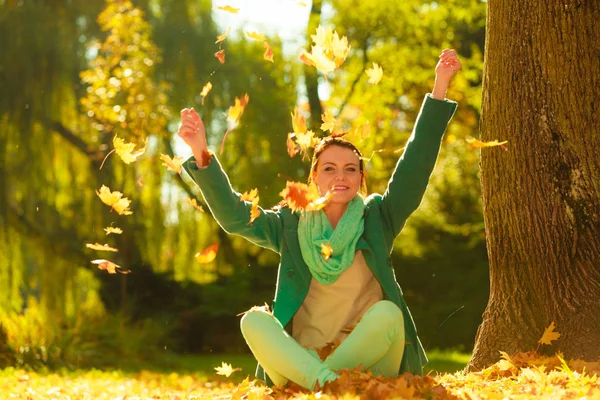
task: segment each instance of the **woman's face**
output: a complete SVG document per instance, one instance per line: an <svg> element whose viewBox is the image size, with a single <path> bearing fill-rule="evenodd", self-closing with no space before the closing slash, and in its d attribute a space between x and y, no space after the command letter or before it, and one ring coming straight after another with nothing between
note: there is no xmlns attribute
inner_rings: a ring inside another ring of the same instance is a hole
<svg viewBox="0 0 600 400"><path fill-rule="evenodd" d="M325 195L328 191L334 194L329 203L347 203L353 199L359 191L361 183L362 175L360 171L360 161L358 156L353 150L343 147L335 145L331 145L322 152L319 156L315 173L313 179L318 188L321 195Z"/></svg>

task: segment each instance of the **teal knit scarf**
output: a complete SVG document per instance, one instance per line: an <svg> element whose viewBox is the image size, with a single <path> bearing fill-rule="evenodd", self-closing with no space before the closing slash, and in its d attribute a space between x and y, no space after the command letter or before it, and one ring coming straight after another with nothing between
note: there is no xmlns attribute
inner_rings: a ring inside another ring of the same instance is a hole
<svg viewBox="0 0 600 400"><path fill-rule="evenodd" d="M364 230L364 201L359 195L349 202L346 210L334 230L328 218L323 210L303 212L300 217L298 227L299 242L302 255L313 277L322 284L330 284L335 282L339 277L352 263L354 259L355 249L357 243ZM325 260L321 253L322 246L329 243L333 251L330 258Z"/></svg>

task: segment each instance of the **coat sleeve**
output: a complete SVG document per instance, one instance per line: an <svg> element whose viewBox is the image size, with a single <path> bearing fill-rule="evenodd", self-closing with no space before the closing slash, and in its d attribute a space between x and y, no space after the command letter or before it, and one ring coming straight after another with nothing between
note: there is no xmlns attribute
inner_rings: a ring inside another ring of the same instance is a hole
<svg viewBox="0 0 600 400"><path fill-rule="evenodd" d="M414 128L403 153L397 163L380 205L384 224L388 229L388 241L392 242L402 229L408 217L417 209L421 202L437 159L443 134L456 109L457 103L449 100L437 100L427 93L420 109Z"/></svg>
<svg viewBox="0 0 600 400"><path fill-rule="evenodd" d="M226 232L242 236L251 242L274 251L280 254L280 245L282 238L282 222L279 212L259 208L260 215L250 224L250 217L251 203L246 201L240 201L241 195L233 189L227 176L216 158L213 154L210 162L206 168L198 168L196 161L193 156L184 162L183 166L185 170L200 190L211 212L218 223Z"/></svg>

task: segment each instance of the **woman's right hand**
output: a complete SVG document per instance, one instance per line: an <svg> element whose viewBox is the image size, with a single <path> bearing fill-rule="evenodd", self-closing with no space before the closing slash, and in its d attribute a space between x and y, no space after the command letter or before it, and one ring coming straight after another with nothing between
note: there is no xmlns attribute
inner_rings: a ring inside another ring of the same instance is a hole
<svg viewBox="0 0 600 400"><path fill-rule="evenodd" d="M199 155L203 154L207 149L207 145L205 128L202 120L195 110L192 108L185 108L180 111L181 119L181 124L177 133L192 150L197 159Z"/></svg>

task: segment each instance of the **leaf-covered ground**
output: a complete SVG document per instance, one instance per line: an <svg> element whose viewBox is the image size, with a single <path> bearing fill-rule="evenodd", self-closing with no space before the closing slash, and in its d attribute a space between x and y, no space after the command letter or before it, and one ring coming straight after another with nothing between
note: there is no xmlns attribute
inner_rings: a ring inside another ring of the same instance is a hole
<svg viewBox="0 0 600 400"><path fill-rule="evenodd" d="M234 375L229 379L215 375L166 373L144 371L133 373L96 371L41 374L8 368L0 373L0 392L5 399L234 399L384 399L392 398L431 399L600 399L600 381L597 376L600 371L600 364L580 361L564 361L560 355L546 357L530 352L509 356L504 354L501 361L482 371L466 374L462 372L438 374L433 372L423 378L406 374L392 380L387 380L357 371L343 371L340 379L316 393L311 393L292 387L271 389L249 378L242 381Z"/></svg>

